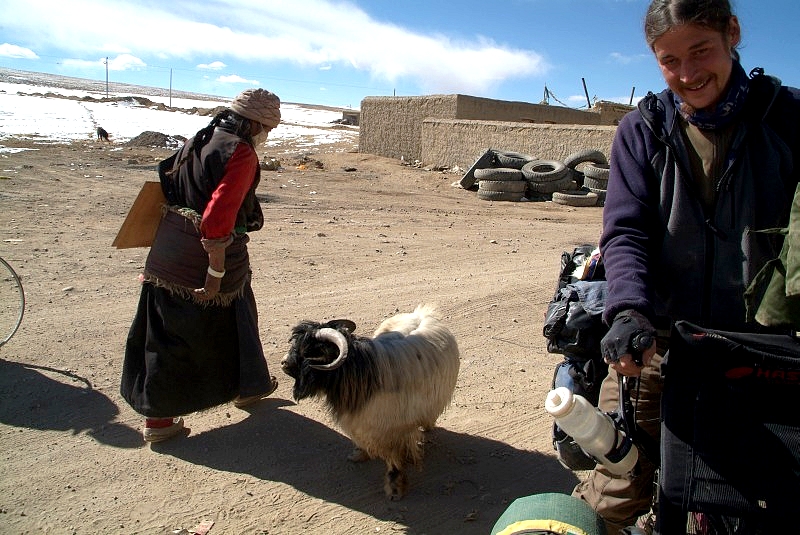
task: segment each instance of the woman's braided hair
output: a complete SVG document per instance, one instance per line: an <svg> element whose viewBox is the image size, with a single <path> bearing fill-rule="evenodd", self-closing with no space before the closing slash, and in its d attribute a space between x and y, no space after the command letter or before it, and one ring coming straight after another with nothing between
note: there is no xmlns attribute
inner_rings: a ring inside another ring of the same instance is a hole
<svg viewBox="0 0 800 535"><path fill-rule="evenodd" d="M211 139L216 128L220 127L233 133L248 143L253 146L253 140L251 134L251 120L244 117L236 113L229 109L226 109L216 114L207 126L197 132L193 139L193 145L188 149L180 160L175 164L173 168L165 172L165 176L171 176L178 172L181 167L193 154L199 159L203 148Z"/></svg>

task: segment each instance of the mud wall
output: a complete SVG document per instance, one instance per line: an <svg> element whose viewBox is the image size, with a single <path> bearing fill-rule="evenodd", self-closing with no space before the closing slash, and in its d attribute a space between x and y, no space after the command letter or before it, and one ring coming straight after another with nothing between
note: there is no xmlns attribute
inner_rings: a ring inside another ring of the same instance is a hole
<svg viewBox="0 0 800 535"><path fill-rule="evenodd" d="M527 145L544 155L559 147L563 152L565 138L578 135L578 139L566 139L568 147L592 142L599 143L592 138L605 140L607 135L606 125L614 125L630 108L617 106L597 106L590 111L540 104L504 101L455 94L412 97L367 97L361 101L359 152L397 158L402 157L409 161L420 160L425 163L441 163L440 158L463 160L462 154L474 154L477 144L516 151L512 146ZM571 131L567 128L518 130L533 125L542 126L566 126L582 125L592 127ZM515 140L516 135L532 135L539 136L525 144L523 139ZM480 127L468 121L487 122L487 132L479 132ZM434 121L423 136L427 119ZM449 139L444 128L455 127ZM436 147L425 147L428 142L436 143ZM599 129L597 134L591 134L591 128ZM556 139L544 139L544 137L558 135ZM432 156L437 156L436 162L427 160ZM458 119L457 123L441 122ZM492 143L486 144L482 139L488 139Z"/></svg>
<svg viewBox="0 0 800 535"><path fill-rule="evenodd" d="M463 120L453 120L429 118L423 121L422 127L420 160L427 165L468 168L488 149L512 151L531 155L537 158L562 160L571 154L580 150L589 149L601 150L608 158L616 127L612 126L529 124L524 123Z"/></svg>

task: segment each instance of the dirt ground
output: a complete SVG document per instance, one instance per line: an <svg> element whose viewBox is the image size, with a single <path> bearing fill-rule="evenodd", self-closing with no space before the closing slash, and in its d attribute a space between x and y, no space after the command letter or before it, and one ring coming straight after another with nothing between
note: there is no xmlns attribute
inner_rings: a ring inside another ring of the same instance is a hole
<svg viewBox="0 0 800 535"><path fill-rule="evenodd" d="M150 447L141 438L143 420L118 395L124 343L138 298L138 280L148 249L115 249L110 246L143 181L156 179L153 165L171 151L90 141L46 146L11 139L3 145L38 149L0 156L0 253L21 275L27 295L26 315L17 334L0 351L0 533L89 533L164 534L214 521L210 534L488 534L500 514L517 497L544 492L569 492L578 478L557 463L550 440L551 419L542 408L559 355L547 354L541 331L544 309L553 292L561 251L598 240L602 208L576 208L545 202L489 202L453 185L461 175L406 166L398 161L357 152L355 145L331 146L299 170L300 154L290 145L259 152L280 157L284 170L265 171L258 191L265 213L265 229L251 235L250 250L262 339L270 369L281 381L275 396L245 411L227 405L186 416L190 435ZM383 464L378 460L356 465L347 461L351 443L331 422L317 401L293 402L290 381L278 364L287 349L290 328L300 320L352 319L367 334L385 317L433 301L457 338L461 352L461 369L453 404L426 437L424 466L410 475L410 492L401 502L387 502L382 489Z"/></svg>

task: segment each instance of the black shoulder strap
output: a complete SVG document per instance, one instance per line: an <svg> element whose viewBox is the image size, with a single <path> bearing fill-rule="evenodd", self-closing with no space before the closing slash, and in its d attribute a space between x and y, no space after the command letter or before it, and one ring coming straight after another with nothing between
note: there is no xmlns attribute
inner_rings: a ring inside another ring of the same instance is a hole
<svg viewBox="0 0 800 535"><path fill-rule="evenodd" d="M753 99L754 105L750 107L750 115L746 120L758 123L762 122L778 136L792 153L793 170L786 177L787 181L786 186L788 192L792 197L795 189L800 180L800 98L797 92L793 93L787 86L783 86L779 79L765 74L762 68L756 68L750 71L751 82L750 89Z"/></svg>
<svg viewBox="0 0 800 535"><path fill-rule="evenodd" d="M781 83L779 79L764 74L763 68L757 67L750 71L750 78L748 100L750 105L747 106L746 111L747 115L746 120L749 122L759 122L765 119L775 103L781 87Z"/></svg>

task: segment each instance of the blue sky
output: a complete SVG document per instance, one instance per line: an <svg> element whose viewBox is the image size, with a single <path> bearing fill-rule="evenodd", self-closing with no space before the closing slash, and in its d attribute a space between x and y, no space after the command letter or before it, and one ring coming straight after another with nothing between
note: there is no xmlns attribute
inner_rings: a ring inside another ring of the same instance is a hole
<svg viewBox="0 0 800 535"><path fill-rule="evenodd" d="M583 81L590 99L628 102L665 85L642 35L642 20L649 0L361 0L346 2L330 0L4 0L0 25L0 66L4 67L112 81L198 92L229 98L249 87L264 87L277 93L283 101L358 108L364 96L406 96L459 93L503 100L541 102L548 87L550 103L579 108L588 106ZM744 31L740 51L745 70L760 65L789 85L800 86L800 0L733 0Z"/></svg>

